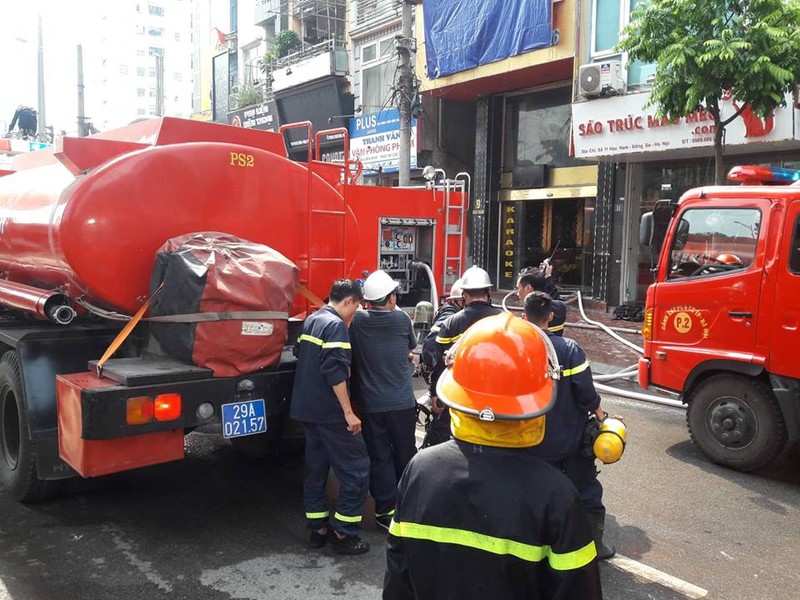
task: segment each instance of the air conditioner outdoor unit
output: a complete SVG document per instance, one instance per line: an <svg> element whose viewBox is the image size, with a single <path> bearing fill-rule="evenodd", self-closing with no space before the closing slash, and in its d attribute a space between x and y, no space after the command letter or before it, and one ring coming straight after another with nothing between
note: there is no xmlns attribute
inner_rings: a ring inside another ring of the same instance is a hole
<svg viewBox="0 0 800 600"><path fill-rule="evenodd" d="M592 98L610 96L625 93L625 82L622 75L621 61L616 60L609 60L579 66L579 94L586 98Z"/></svg>

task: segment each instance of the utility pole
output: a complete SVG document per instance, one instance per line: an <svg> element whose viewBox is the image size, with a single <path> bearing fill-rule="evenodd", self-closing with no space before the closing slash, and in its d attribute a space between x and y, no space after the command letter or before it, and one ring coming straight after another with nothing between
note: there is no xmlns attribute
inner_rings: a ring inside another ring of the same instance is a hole
<svg viewBox="0 0 800 600"><path fill-rule="evenodd" d="M410 186L411 119L412 100L415 94L415 78L412 54L415 50L415 41L413 37L412 22L414 0L399 0L402 4L402 30L401 35L396 37L396 45L399 56L398 76L395 84L400 118L399 176L399 186Z"/></svg>
<svg viewBox="0 0 800 600"><path fill-rule="evenodd" d="M164 116L164 62L163 55L155 55L156 65L156 114L159 116Z"/></svg>
<svg viewBox="0 0 800 600"><path fill-rule="evenodd" d="M46 113L45 100L44 74L43 57L43 46L42 23L41 15L38 15L38 38L37 61L38 93L38 138L40 142L48 142Z"/></svg>
<svg viewBox="0 0 800 600"><path fill-rule="evenodd" d="M77 48L77 63L78 73L77 77L78 95L78 115L77 119L78 131L78 137L87 137L85 110L84 101L84 81L83 68L82 45L78 43Z"/></svg>

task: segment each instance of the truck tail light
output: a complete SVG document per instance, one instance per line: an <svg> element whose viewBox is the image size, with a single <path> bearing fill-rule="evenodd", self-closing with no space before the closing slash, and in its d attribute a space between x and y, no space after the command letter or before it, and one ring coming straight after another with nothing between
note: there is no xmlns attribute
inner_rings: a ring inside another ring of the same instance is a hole
<svg viewBox="0 0 800 600"><path fill-rule="evenodd" d="M159 421L169 421L177 419L181 416L181 412L182 404L180 395L176 393L169 393L156 396L154 403L154 411L155 419Z"/></svg>
<svg viewBox="0 0 800 600"><path fill-rule="evenodd" d="M128 425L141 425L154 421L154 405L153 398L149 396L139 396L127 399L126 414L126 420Z"/></svg>
<svg viewBox="0 0 800 600"><path fill-rule="evenodd" d="M653 315L654 313L653 308L646 308L644 315L644 324L641 330L642 335L644 340L648 341L652 341L652 335Z"/></svg>

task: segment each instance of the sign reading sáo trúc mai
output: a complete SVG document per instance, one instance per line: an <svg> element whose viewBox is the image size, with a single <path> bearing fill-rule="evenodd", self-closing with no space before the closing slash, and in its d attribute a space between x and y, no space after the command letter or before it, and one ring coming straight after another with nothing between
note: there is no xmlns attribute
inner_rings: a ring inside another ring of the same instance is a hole
<svg viewBox="0 0 800 600"><path fill-rule="evenodd" d="M572 133L576 158L595 158L607 156L639 154L690 148L713 147L715 126L711 115L702 109L685 117L672 121L657 117L655 107L644 108L649 96L648 92L576 103L572 105L573 126ZM797 139L795 124L795 111L791 95L787 95L787 107L779 107L767 118L758 117L747 107L725 129L725 144L729 146L757 143L776 142ZM722 119L726 119L732 116L742 107L728 95L723 95L721 102Z"/></svg>

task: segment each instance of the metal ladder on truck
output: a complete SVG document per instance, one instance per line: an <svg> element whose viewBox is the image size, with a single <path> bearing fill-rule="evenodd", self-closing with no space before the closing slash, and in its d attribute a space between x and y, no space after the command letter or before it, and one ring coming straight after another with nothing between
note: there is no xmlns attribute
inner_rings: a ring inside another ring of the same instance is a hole
<svg viewBox="0 0 800 600"><path fill-rule="evenodd" d="M349 154L349 131L343 128L320 131L314 135L313 125L308 121L282 125L278 132L285 136L285 132L290 129L304 128L307 132L308 158L306 163L308 172L307 199L308 220L307 225L307 256L300 256L307 259L306 278L301 277L300 282L308 291L315 282L320 280L330 282L347 276L346 254L347 250L347 204L343 188L335 205L320 206L313 191L315 164L328 164L314 159L320 155L320 142L323 137L333 134L342 134L344 143L344 169L347 174L350 167ZM310 303L315 304L319 301L303 293ZM314 234L321 231L327 232L325 236ZM340 237L334 235L339 231Z"/></svg>
<svg viewBox="0 0 800 600"><path fill-rule="evenodd" d="M449 293L452 284L460 277L463 272L466 238L466 217L469 206L470 198L471 179L468 173L460 172L452 180L445 177L443 184L440 188L444 194L444 256L442 290L443 295Z"/></svg>

